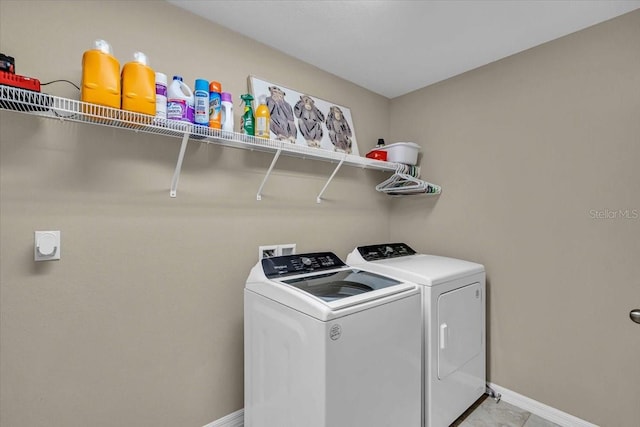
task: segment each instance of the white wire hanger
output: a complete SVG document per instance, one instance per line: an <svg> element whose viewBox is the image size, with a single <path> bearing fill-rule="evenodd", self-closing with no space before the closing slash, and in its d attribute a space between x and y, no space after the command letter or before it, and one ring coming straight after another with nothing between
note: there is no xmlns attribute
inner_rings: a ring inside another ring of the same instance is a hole
<svg viewBox="0 0 640 427"><path fill-rule="evenodd" d="M440 194L441 188L438 186L419 179L420 173L420 168L416 166L400 164L392 176L375 187L377 191L396 196L418 194Z"/></svg>

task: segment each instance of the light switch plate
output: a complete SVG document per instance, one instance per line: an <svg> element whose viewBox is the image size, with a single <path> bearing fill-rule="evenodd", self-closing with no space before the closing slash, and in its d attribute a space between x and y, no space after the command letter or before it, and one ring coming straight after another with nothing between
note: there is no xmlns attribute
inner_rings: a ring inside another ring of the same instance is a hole
<svg viewBox="0 0 640 427"><path fill-rule="evenodd" d="M60 258L61 248L60 231L34 231L34 261L44 261L59 260Z"/></svg>

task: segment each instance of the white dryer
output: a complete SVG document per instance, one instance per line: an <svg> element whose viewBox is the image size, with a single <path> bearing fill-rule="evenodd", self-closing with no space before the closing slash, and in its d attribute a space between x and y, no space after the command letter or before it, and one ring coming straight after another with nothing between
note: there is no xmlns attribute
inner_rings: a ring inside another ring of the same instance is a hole
<svg viewBox="0 0 640 427"><path fill-rule="evenodd" d="M483 265L456 259L417 253L403 242L357 247L347 258L347 264L381 274L416 283L421 286L423 298L422 342L423 348L423 427L447 427L484 394L486 382L485 299L485 270Z"/></svg>
<svg viewBox="0 0 640 427"><path fill-rule="evenodd" d="M245 427L413 427L421 424L421 343L421 295L416 285L377 274L347 267L333 252L293 255L264 259L251 270L244 291L245 397Z"/></svg>

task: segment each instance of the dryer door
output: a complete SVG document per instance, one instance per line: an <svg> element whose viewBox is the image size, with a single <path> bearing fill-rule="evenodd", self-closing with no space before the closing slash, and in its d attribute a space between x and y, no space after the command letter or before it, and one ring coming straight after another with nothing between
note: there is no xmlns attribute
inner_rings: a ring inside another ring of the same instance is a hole
<svg viewBox="0 0 640 427"><path fill-rule="evenodd" d="M483 313L484 299L480 283L475 283L441 294L438 298L438 378L442 380L457 370L482 351L483 335Z"/></svg>

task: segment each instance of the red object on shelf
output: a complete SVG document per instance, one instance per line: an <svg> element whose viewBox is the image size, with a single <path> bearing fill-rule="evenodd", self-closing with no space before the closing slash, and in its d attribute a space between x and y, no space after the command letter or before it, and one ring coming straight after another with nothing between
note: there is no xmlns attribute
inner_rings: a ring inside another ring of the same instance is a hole
<svg viewBox="0 0 640 427"><path fill-rule="evenodd" d="M40 81L34 78L26 77L14 74L8 72L0 71L0 85L15 87L36 92L40 92L41 88Z"/></svg>
<svg viewBox="0 0 640 427"><path fill-rule="evenodd" d="M371 151L365 155L365 157L377 160L386 161L387 159L387 152L382 150L373 150Z"/></svg>

